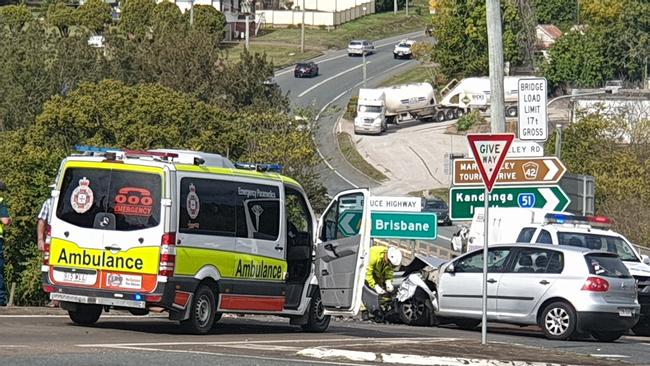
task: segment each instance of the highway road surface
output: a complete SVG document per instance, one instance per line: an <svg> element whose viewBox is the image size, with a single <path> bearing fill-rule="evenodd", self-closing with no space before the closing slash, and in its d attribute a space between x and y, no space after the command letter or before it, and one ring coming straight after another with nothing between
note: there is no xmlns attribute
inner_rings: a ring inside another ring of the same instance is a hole
<svg viewBox="0 0 650 366"><path fill-rule="evenodd" d="M289 326L288 320L274 317L258 316L239 317L232 315L224 317L210 334L203 336L184 335L175 323L163 318L117 315L105 316L93 327L74 326L62 311L57 315L4 315L7 311L0 311L0 365L26 366L85 365L163 366L194 365L233 365L377 364L375 363L312 359L298 354L303 350L315 347L339 349L343 347L366 351L379 348L382 352L444 354L456 357L485 358L492 354L496 359L528 357L542 357L545 351L559 353L566 364L584 364L576 361L576 354L595 355L593 365L640 365L649 363L650 339L635 337L624 337L616 343L601 343L589 340L582 340L566 342L546 340L535 327L490 327L489 340L494 343L487 348L479 346L480 330L466 331L451 327L413 327L391 324L379 324L349 320L334 321L327 332L322 334L304 333L297 327ZM519 349L518 355L510 356L515 348Z"/></svg>
<svg viewBox="0 0 650 366"><path fill-rule="evenodd" d="M346 189L361 187L375 188L378 183L359 172L348 163L338 151L335 138L334 130L337 119L345 109L350 96L356 94L358 89L363 83L363 66L362 57L356 56L352 57L348 56L346 50L339 50L314 59L319 66L320 75L313 78L294 78L293 67L277 71L274 79L284 92L288 92L292 103L297 106L314 108L319 114L316 138L320 152L326 162L320 171L324 185L331 195ZM417 65L416 60L394 60L392 52L394 45L403 38L424 39L423 31L380 40L375 42L376 53L367 56L367 87L374 87L394 74L405 71Z"/></svg>

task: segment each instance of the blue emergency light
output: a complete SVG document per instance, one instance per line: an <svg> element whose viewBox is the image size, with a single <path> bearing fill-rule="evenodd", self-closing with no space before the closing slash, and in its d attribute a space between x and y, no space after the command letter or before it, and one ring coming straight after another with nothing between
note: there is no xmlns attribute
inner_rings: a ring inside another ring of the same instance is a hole
<svg viewBox="0 0 650 366"><path fill-rule="evenodd" d="M106 153L111 152L120 151L119 149L111 148L98 147L94 146L80 145L75 145L75 151L81 152L84 153Z"/></svg>
<svg viewBox="0 0 650 366"><path fill-rule="evenodd" d="M251 170L255 170L261 172L269 172L282 173L283 167L281 164L268 164L248 163L244 163L238 162L234 164L236 168L241 169Z"/></svg>
<svg viewBox="0 0 650 366"><path fill-rule="evenodd" d="M138 293L137 292L134 296L134 300L138 301L142 300L142 295Z"/></svg>

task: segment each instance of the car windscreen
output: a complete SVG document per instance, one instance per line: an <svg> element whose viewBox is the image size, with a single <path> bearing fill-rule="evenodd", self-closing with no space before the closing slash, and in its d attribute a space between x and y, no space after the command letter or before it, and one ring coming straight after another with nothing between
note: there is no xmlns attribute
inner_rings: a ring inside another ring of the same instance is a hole
<svg viewBox="0 0 650 366"><path fill-rule="evenodd" d="M64 174L56 212L57 217L66 222L79 227L123 231L139 230L158 226L160 222L161 177L157 174L108 169L68 168Z"/></svg>
<svg viewBox="0 0 650 366"><path fill-rule="evenodd" d="M402 43L398 45L398 47L403 48L410 48L411 46L411 45L406 43Z"/></svg>
<svg viewBox="0 0 650 366"><path fill-rule="evenodd" d="M376 106L360 105L358 111L361 112L377 113L381 113L382 109L382 107L380 106Z"/></svg>
<svg viewBox="0 0 650 366"><path fill-rule="evenodd" d="M358 41L353 41L349 43L349 46L360 46L362 43Z"/></svg>
<svg viewBox="0 0 650 366"><path fill-rule="evenodd" d="M570 232L558 232L558 244L588 248L588 249L605 251L616 254L624 261L634 261L638 262L639 260L628 243L621 238L612 236L602 235L590 233Z"/></svg>
<svg viewBox="0 0 650 366"><path fill-rule="evenodd" d="M617 256L597 253L584 255L588 266L590 274L607 277L626 278L630 278L632 277L625 265Z"/></svg>
<svg viewBox="0 0 650 366"><path fill-rule="evenodd" d="M433 209L447 209L447 204L442 201L427 201L425 205L426 208Z"/></svg>
<svg viewBox="0 0 650 366"><path fill-rule="evenodd" d="M298 68L309 68L310 66L310 64L304 63L300 63L295 66Z"/></svg>

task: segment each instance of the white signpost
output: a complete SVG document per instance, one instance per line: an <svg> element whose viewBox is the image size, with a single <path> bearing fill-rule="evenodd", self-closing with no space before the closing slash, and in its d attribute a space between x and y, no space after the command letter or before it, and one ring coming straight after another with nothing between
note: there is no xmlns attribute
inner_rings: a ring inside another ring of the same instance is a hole
<svg viewBox="0 0 650 366"><path fill-rule="evenodd" d="M507 154L507 158L532 157L544 157L544 149L543 145L537 142L533 141L528 141L514 140Z"/></svg>
<svg viewBox="0 0 650 366"><path fill-rule="evenodd" d="M420 212L422 207L421 198L417 197L398 197L376 196L372 196L369 198L370 208L371 211L394 212Z"/></svg>
<svg viewBox="0 0 650 366"><path fill-rule="evenodd" d="M519 140L530 141L546 141L548 137L547 104L547 82L545 78L527 78L518 80L518 136Z"/></svg>
<svg viewBox="0 0 650 366"><path fill-rule="evenodd" d="M482 344L487 344L487 280L488 239L489 195L493 186L496 181L507 154L514 139L514 134L471 134L467 136L469 144L471 150L485 186L484 203L484 237L483 260L482 308Z"/></svg>

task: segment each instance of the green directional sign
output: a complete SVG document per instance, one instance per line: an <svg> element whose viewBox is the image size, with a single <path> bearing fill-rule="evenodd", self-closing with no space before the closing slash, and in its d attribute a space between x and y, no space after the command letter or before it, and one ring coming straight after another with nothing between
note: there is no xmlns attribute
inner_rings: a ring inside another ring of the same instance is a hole
<svg viewBox="0 0 650 366"><path fill-rule="evenodd" d="M489 195L489 207L509 207L540 208L555 211L563 211L568 207L570 200L564 191L557 185L551 186L529 186L495 187ZM454 220L472 220L475 208L480 207L484 207L484 187L452 187L450 191L450 217Z"/></svg>
<svg viewBox="0 0 650 366"><path fill-rule="evenodd" d="M358 210L347 210L339 215L338 224L338 229L341 234L346 237L357 235L359 233L362 216L362 211Z"/></svg>
<svg viewBox="0 0 650 366"><path fill-rule="evenodd" d="M416 239L431 240L435 239L437 235L437 219L435 213L407 212L371 212L371 218L372 222L371 237L376 238Z"/></svg>

